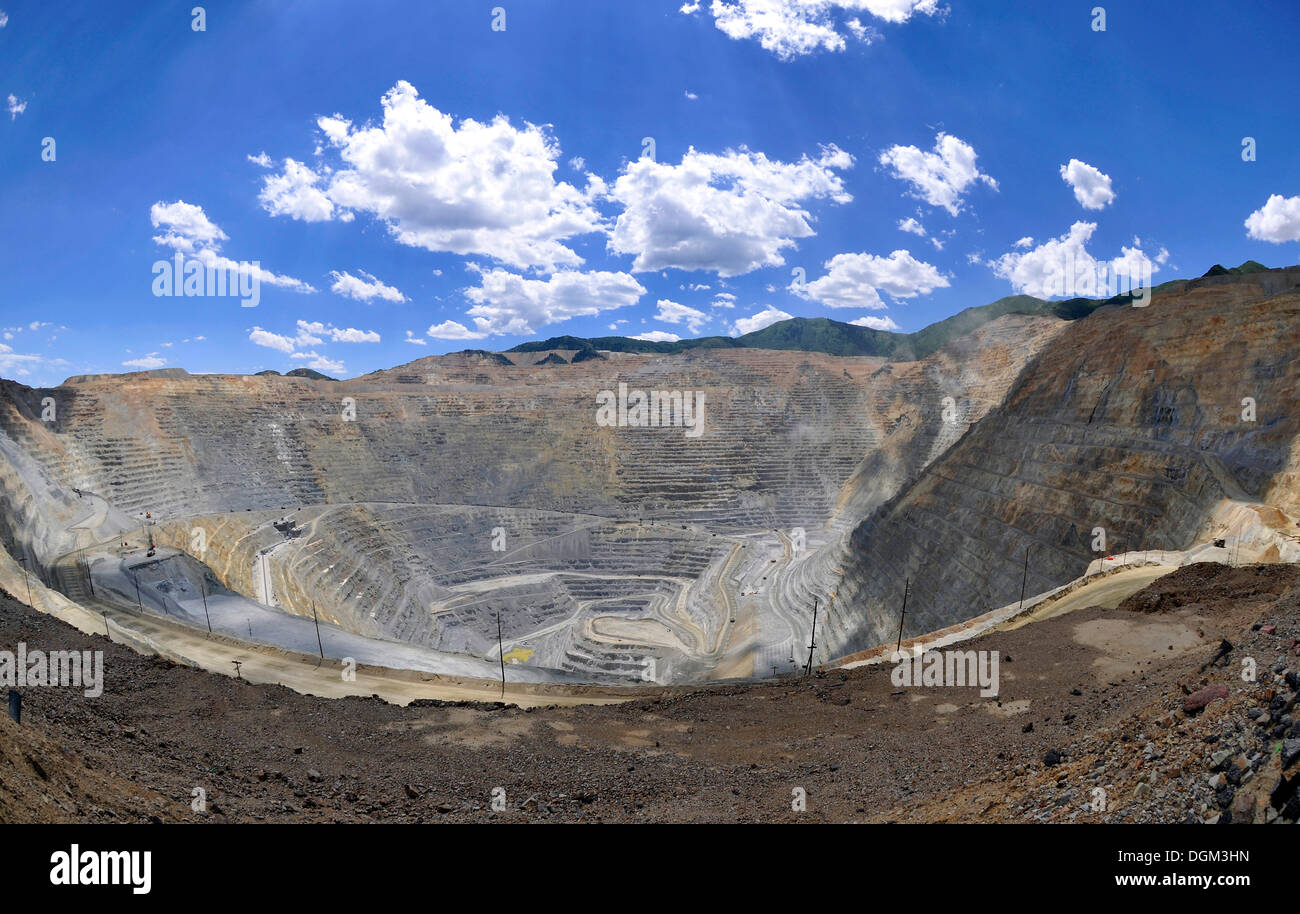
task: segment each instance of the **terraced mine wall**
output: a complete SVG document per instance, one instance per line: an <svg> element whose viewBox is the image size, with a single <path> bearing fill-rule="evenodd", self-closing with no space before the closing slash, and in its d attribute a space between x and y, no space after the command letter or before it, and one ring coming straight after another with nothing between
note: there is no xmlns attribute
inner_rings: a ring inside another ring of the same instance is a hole
<svg viewBox="0 0 1300 914"><path fill-rule="evenodd" d="M892 641L897 634L905 587L909 590L904 637L939 629L1018 599L1028 550L1027 594L1045 591L1079 575L1098 554L1093 550L1094 528L1104 528L1108 552L1187 548L1215 506L1227 499L1296 507L1297 434L1300 429L1300 267L1243 277L1217 277L1190 282L1178 293L1156 296L1146 308L1115 306L1100 309L1054 338L1027 367L1005 399L917 478L857 525L838 556L841 574L820 582L823 589L837 588L837 611L827 617L824 646L830 657ZM1254 400L1255 421L1243 419L1244 399Z"/></svg>
<svg viewBox="0 0 1300 914"><path fill-rule="evenodd" d="M1000 402L1026 361L1067 324L1049 317L1006 315L916 363L761 350L694 351L677 355L620 354L573 363L514 353L515 365L475 353L433 357L343 383L283 377L193 376L176 371L76 378L46 391L4 381L0 393L0 495L6 547L42 566L75 549L124 537L142 538L146 512L154 539L194 554L229 588L304 616L312 612L351 631L482 655L494 650L498 612L515 657L568 670L640 675L652 665L681 679L704 674L726 651L764 651L729 636L737 562L760 551L756 539L804 528L813 550L850 529ZM596 423L597 394L622 382L632 389L698 391L706 397L704 434L690 438L682 428L602 427ZM951 400L953 423L930 421L945 397ZM803 636L777 621L771 627L784 644ZM490 545L497 529L506 537L502 551Z"/></svg>

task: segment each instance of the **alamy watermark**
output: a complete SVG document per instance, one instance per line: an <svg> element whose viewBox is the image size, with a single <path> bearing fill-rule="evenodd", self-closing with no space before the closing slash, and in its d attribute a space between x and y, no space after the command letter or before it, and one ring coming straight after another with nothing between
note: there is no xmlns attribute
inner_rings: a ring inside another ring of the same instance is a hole
<svg viewBox="0 0 1300 914"><path fill-rule="evenodd" d="M19 642L16 651L0 650L0 688L17 688L34 686L81 687L86 698L97 698L103 693L103 651L55 651L29 650L24 642Z"/></svg>
<svg viewBox="0 0 1300 914"><path fill-rule="evenodd" d="M608 389L597 393L596 423L602 427L639 427L643 428L676 427L686 428L685 437L696 438L703 434L705 415L705 393L701 391L628 390L627 384L619 382L617 393Z"/></svg>
<svg viewBox="0 0 1300 914"><path fill-rule="evenodd" d="M932 651L917 645L910 654L905 651L893 651L889 660L897 665L891 673L891 682L897 687L979 687L981 697L993 697L999 695L999 653L995 651L956 650Z"/></svg>
<svg viewBox="0 0 1300 914"><path fill-rule="evenodd" d="M154 278L152 285L153 295L160 297L182 296L189 297L240 297L242 307L257 307L260 303L260 261L246 262L222 261L223 266L214 266L197 259L185 259L184 254L177 252L171 260L160 260L153 263L152 271Z"/></svg>

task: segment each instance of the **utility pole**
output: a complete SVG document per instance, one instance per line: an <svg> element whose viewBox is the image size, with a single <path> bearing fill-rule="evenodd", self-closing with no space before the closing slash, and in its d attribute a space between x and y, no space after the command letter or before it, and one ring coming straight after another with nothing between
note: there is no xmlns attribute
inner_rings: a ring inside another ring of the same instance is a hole
<svg viewBox="0 0 1300 914"><path fill-rule="evenodd" d="M201 575L201 591L206 620L209 633L212 634L213 630L212 629L206 598L206 580L204 575Z"/></svg>
<svg viewBox="0 0 1300 914"><path fill-rule="evenodd" d="M1025 552L1024 570L1022 578L1022 586L1019 605L1018 612L1023 608L1023 604L1027 582L1027 573L1030 547L1027 544Z"/></svg>
<svg viewBox="0 0 1300 914"><path fill-rule="evenodd" d="M899 652L901 648L901 639L903 631L907 603L910 590L910 576L905 581L905 591L900 618L900 623L895 653Z"/></svg>
<svg viewBox="0 0 1300 914"><path fill-rule="evenodd" d="M809 649L809 657L805 673L805 676L810 675L815 645L815 634L818 605L818 598L814 597L814 608Z"/></svg>
<svg viewBox="0 0 1300 914"><path fill-rule="evenodd" d="M496 618L498 631L498 650L500 662L501 676L501 695L504 700L505 693L505 672L500 613L499 609L496 614Z"/></svg>
<svg viewBox="0 0 1300 914"><path fill-rule="evenodd" d="M28 605L34 608L34 604L32 600L30 584L30 578L28 575L27 564L27 559L25 555L20 557L20 561L22 565L27 588L28 600Z"/></svg>
<svg viewBox="0 0 1300 914"><path fill-rule="evenodd" d="M319 626L319 622L314 603L314 600L312 604L313 617L315 622L316 632L318 640L318 648L321 659L324 659L323 650L323 643L322 645Z"/></svg>

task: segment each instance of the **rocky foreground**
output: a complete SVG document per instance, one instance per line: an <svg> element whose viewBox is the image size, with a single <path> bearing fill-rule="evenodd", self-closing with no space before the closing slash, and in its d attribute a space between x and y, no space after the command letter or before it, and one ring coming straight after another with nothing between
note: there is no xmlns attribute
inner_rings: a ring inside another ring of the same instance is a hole
<svg viewBox="0 0 1300 914"><path fill-rule="evenodd" d="M1300 817L1300 732L1295 705L1300 684L1300 570L1283 564L1236 568L1200 563L1172 573L1113 609L1095 607L979 638L964 648L1000 651L1002 688L994 699L967 688L898 688L887 664L764 683L648 692L646 699L619 706L523 709L486 705L430 703L401 707L366 699L325 700L177 666L76 631L6 596L0 597L0 648L104 650L105 694L90 700L75 688L25 688L23 725L0 718L0 822L183 822L910 821L1295 823Z"/></svg>

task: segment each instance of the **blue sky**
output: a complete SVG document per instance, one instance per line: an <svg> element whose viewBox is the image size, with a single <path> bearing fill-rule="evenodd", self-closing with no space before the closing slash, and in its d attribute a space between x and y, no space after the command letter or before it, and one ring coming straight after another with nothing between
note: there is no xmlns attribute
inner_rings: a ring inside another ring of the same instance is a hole
<svg viewBox="0 0 1300 914"><path fill-rule="evenodd" d="M1300 230L1300 129L1294 47L1300 10L1292 1L1189 7L1174 0L1106 3L1103 31L1089 2L992 3L956 0L721 0L717 3L508 0L493 2L213 2L203 5L205 31L195 31L191 4L0 2L0 137L0 375L46 386L74 374L176 365L197 373L312 367L346 377L465 347L499 350L547 335L735 334L787 315L823 316L909 330L1016 291L1041 292L1067 254L1093 265L1147 265L1157 282L1252 258L1273 266L1296 263ZM155 296L155 264L178 255L209 264L256 261L262 271L256 308L233 296ZM1255 161L1243 161L1243 138L1254 138Z"/></svg>

